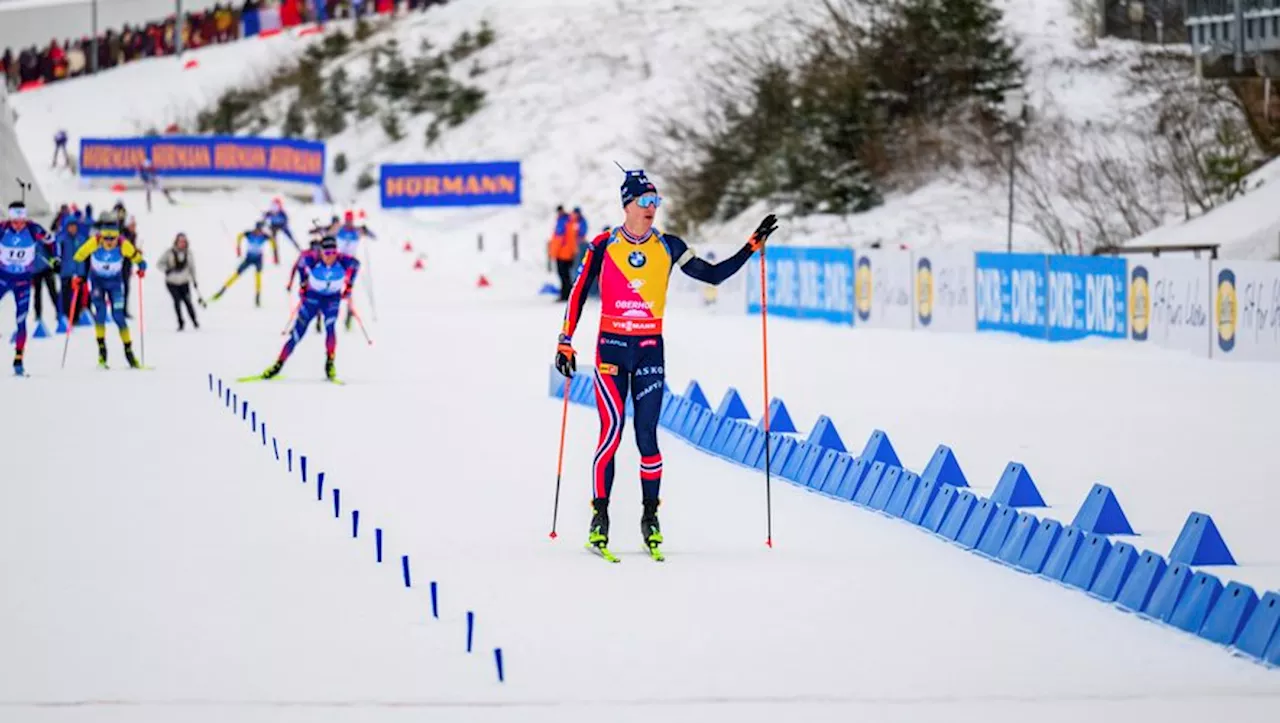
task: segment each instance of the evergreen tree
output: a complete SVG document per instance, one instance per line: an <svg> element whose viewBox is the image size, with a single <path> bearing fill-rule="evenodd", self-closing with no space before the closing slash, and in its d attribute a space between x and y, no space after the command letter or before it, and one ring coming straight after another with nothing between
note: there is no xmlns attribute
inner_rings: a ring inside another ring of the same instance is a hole
<svg viewBox="0 0 1280 723"><path fill-rule="evenodd" d="M288 107L282 128L282 135L287 138L297 138L302 137L305 132L305 119L301 104L297 99Z"/></svg>

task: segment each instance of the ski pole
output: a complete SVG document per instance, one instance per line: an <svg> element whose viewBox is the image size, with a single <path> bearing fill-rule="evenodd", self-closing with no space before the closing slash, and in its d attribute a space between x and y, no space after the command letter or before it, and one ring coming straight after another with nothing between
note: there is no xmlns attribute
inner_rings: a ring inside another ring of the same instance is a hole
<svg viewBox="0 0 1280 723"><path fill-rule="evenodd" d="M286 326L282 331L280 335L287 335L290 329L294 324L302 304L302 299L301 296L294 306Z"/></svg>
<svg viewBox="0 0 1280 723"><path fill-rule="evenodd" d="M370 337L367 331L364 323L360 315L356 311L353 304L349 298L348 301L348 309L350 314L356 321L364 337L369 345L373 346L373 341Z"/></svg>
<svg viewBox="0 0 1280 723"><path fill-rule="evenodd" d="M70 311L70 315L67 322L67 327L65 335L64 346L62 357L61 368L65 370L65 364L67 356L72 329L75 325L77 308L80 295L80 280L78 276L73 276L72 281L72 294Z"/></svg>
<svg viewBox="0 0 1280 723"><path fill-rule="evenodd" d="M571 378L566 377L563 393L562 422L560 432L557 472L553 512L553 520L550 538L555 540L557 536L558 504L560 494L564 454L568 407L570 394L570 386Z"/></svg>
<svg viewBox="0 0 1280 723"><path fill-rule="evenodd" d="M139 322L139 333L141 366L145 368L145 307L144 302L145 272L139 272L138 277L138 300Z"/></svg>
<svg viewBox="0 0 1280 723"><path fill-rule="evenodd" d="M376 304L374 296L373 285L372 260L372 253L366 250L366 263L368 266L367 274L369 282L366 286L368 293L370 302L370 306L374 321L377 322Z"/></svg>
<svg viewBox="0 0 1280 723"><path fill-rule="evenodd" d="M766 545L772 549L771 469L770 410L769 377L768 366L766 268L766 243L761 243L760 248L760 281L761 295L760 302L762 327L762 367L764 402L763 425L765 441L766 510L767 520L767 534Z"/></svg>

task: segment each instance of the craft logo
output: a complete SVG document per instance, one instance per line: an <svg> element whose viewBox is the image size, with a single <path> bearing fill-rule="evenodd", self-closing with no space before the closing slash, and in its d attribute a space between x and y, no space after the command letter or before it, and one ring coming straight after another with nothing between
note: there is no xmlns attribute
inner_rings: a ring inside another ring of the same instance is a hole
<svg viewBox="0 0 1280 723"><path fill-rule="evenodd" d="M928 258L921 258L917 264L916 281L917 316L921 325L927 327L931 323L934 304L934 281L931 263Z"/></svg>
<svg viewBox="0 0 1280 723"><path fill-rule="evenodd" d="M1229 269L1222 269L1218 274L1216 301L1215 305L1218 345L1223 352L1230 352L1234 347L1237 328L1238 301L1236 287L1236 279L1233 271Z"/></svg>
<svg viewBox="0 0 1280 723"><path fill-rule="evenodd" d="M867 321L871 317L873 293L873 272L870 258L863 256L858 260L855 276L855 300L858 317L863 321Z"/></svg>
<svg viewBox="0 0 1280 723"><path fill-rule="evenodd" d="M1131 273L1130 290L1130 324L1132 339L1140 342L1147 341L1151 318L1150 278L1148 270L1144 266L1136 265Z"/></svg>
<svg viewBox="0 0 1280 723"><path fill-rule="evenodd" d="M629 265L637 269L642 267L646 264L647 259L644 253L638 250L634 250L628 257L628 261Z"/></svg>

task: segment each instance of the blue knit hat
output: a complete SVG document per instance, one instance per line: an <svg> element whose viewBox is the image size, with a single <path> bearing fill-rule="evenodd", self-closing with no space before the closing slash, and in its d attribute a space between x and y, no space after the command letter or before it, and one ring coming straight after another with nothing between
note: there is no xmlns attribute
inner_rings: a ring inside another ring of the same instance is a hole
<svg viewBox="0 0 1280 723"><path fill-rule="evenodd" d="M626 171L626 177L621 187L621 200L624 208L637 198L648 193L657 193L656 187L648 178L643 170Z"/></svg>

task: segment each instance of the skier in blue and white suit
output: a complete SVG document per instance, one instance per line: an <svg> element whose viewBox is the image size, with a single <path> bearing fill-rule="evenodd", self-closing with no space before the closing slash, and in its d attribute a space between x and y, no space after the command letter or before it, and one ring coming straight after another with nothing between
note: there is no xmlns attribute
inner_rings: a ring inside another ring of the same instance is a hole
<svg viewBox="0 0 1280 723"><path fill-rule="evenodd" d="M272 205L264 215L263 219L269 226L273 239L282 231L297 251L302 251L294 237L289 226L288 214L284 211L282 201L278 198L273 200Z"/></svg>
<svg viewBox="0 0 1280 723"><path fill-rule="evenodd" d="M31 280L36 274L59 267L59 261L54 246L45 229L28 219L25 206L21 201L9 204L7 218L0 222L0 301L7 294L12 293L15 299L17 332L14 337L15 353L13 364L15 375L25 375L23 359L27 337L26 321L30 304Z"/></svg>

